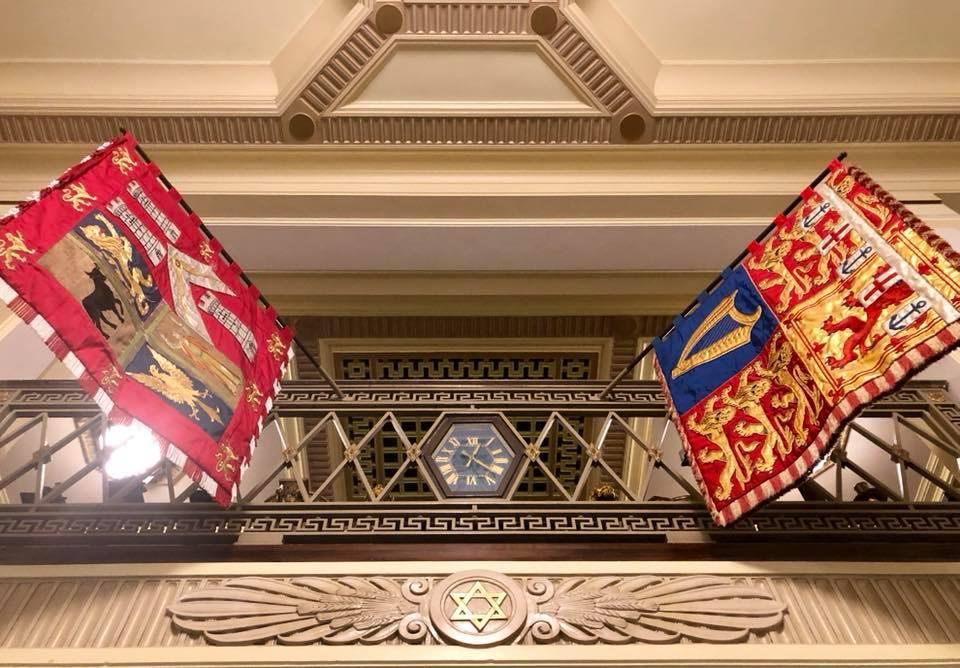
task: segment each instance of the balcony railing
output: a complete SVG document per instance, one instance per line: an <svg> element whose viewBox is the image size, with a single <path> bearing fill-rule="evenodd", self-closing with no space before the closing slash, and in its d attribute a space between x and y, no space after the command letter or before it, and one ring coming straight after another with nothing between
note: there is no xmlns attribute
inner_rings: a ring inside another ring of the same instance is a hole
<svg viewBox="0 0 960 668"><path fill-rule="evenodd" d="M112 482L103 472L104 452L97 443L103 419L96 405L75 383L66 381L0 382L0 541L86 540L188 537L224 540L257 533L307 537L502 536L587 535L604 538L715 530L677 448L665 449L671 438L660 387L654 382L625 382L606 400L597 400L604 381L524 381L342 382L346 395L341 400L319 382L293 381L285 383L269 419L304 418L313 426L295 442L284 442L281 451L249 472L231 509L198 501L198 489L169 463L161 462L143 476ZM792 536L842 532L881 537L904 533L939 538L960 536L960 491L957 466L960 455L960 406L949 397L944 381L916 381L868 407L842 434L831 455L790 500L774 502L716 535ZM398 484L409 471L424 468L423 442L404 425L407 415L430 415L434 421L453 413L497 415L508 421L519 416L539 415L538 429L523 441L517 480L534 473L547 481L548 493L519 495L517 484L496 500L446 499L431 482L426 499L398 494ZM542 455L549 434L562 434L579 448L578 469L561 481ZM386 431L403 445L389 480L376 481L364 455ZM321 435L332 457L322 480L305 477L307 450ZM344 419L361 414L373 425L360 433L349 433ZM75 462L66 475L60 466L56 483L50 483L51 461ZM619 446L615 463L606 456L615 438ZM344 496L344 488L360 489L359 499ZM55 420L60 424L57 438L48 437ZM676 493L664 498L665 485Z"/></svg>

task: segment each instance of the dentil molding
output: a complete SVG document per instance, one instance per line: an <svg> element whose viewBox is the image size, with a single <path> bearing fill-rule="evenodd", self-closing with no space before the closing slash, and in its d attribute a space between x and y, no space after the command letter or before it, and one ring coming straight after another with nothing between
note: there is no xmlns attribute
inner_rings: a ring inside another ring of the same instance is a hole
<svg viewBox="0 0 960 668"><path fill-rule="evenodd" d="M285 79L296 81L295 88L281 90L271 111L259 97L233 111L218 111L216 105L201 111L170 111L166 102L139 107L137 113L111 112L99 104L88 112L31 113L23 104L0 118L0 143L98 143L124 127L134 132L143 143L158 144L456 146L554 146L879 143L960 142L960 115L949 107L935 112L839 113L793 113L783 110L763 112L663 113L657 110L649 86L626 70L607 49L577 4L560 0L369 0L357 4L343 21L344 32L332 39L333 48L316 47L318 60L281 53ZM585 111L515 110L506 104L456 110L411 109L361 113L349 112L349 99L399 48L426 41L436 46L439 59L445 46L471 42L491 52L532 45L544 54L555 74L580 95L589 109ZM298 76L286 71L296 63L307 70Z"/></svg>

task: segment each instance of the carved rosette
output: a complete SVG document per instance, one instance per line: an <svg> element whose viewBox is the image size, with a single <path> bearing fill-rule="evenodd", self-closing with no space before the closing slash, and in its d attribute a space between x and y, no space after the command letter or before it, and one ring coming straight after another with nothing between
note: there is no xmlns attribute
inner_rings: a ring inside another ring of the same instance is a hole
<svg viewBox="0 0 960 668"><path fill-rule="evenodd" d="M337 578L302 577L288 580L253 577L238 578L185 594L167 609L176 628L201 635L212 644L242 645L274 641L283 644L419 643L424 642L476 647L523 643L671 643L686 640L713 643L744 642L753 634L780 627L786 607L765 591L716 576L702 575L678 577L643 576L619 577L516 578L490 571L464 571L442 578L341 577Z"/></svg>

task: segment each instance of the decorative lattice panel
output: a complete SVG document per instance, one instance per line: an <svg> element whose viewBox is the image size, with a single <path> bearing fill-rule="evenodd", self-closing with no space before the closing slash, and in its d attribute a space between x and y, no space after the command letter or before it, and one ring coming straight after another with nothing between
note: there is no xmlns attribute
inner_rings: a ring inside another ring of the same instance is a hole
<svg viewBox="0 0 960 668"><path fill-rule="evenodd" d="M581 353L548 353L519 351L490 353L355 353L335 355L335 372L338 378L357 380L501 379L584 380L596 377L597 355ZM360 452L360 460L372 484L386 484L396 473L405 457L403 445L391 429L376 435L374 442ZM573 491L580 468L582 449L569 433L555 430L544 444L542 458L566 488ZM531 467L517 493L518 498L550 499L558 493L538 467ZM418 469L408 466L391 495L398 498L433 498ZM411 440L419 441L435 419L437 413L426 413L421 416L405 416L402 421L403 429ZM546 424L544 416L511 418L519 433L529 442L534 440ZM352 441L359 440L374 424L374 417L348 416L344 424ZM365 499L366 495L359 477L354 473L347 492L351 499ZM587 427L584 417L570 416L571 424L581 432Z"/></svg>
<svg viewBox="0 0 960 668"><path fill-rule="evenodd" d="M300 339L305 342L314 356L321 357L319 341L375 340L385 342L398 339L419 341L425 344L439 340L517 340L516 350L523 350L525 340L604 338L612 342L610 368L591 368L588 373L595 377L610 377L630 361L637 349L638 337L654 336L663 331L669 323L669 316L640 316L376 316L293 317L288 319L294 323ZM413 367L389 356L372 353L350 356L357 368L341 369L344 357L333 371L337 376L347 370L349 377L373 377L373 368L380 374L410 373ZM309 479L318 487L336 464L322 434L308 446ZM511 373L541 373L537 378L582 377L574 367L557 368L556 355L528 354L522 356L528 360L523 371L516 369ZM612 434L605 445L605 459L617 472L622 470L625 444L619 434ZM307 380L318 380L319 376L305 355L298 353L298 377ZM421 361L430 357L442 360L444 355L421 356L416 365L434 365L434 372L443 372L444 363ZM516 363L516 357L497 355L505 360L498 373L510 373L508 366ZM304 419L304 427L308 430L317 423L315 419ZM567 356L573 365L581 355ZM478 356L488 360L491 355ZM486 376L487 378L516 376ZM532 359L543 360L533 364Z"/></svg>

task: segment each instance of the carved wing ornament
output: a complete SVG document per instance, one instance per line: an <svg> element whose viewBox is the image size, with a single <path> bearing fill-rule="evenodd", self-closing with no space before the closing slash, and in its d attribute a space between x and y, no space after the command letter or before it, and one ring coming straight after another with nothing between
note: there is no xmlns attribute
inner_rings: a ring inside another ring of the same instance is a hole
<svg viewBox="0 0 960 668"><path fill-rule="evenodd" d="M257 577L225 580L221 585L186 594L168 608L175 625L183 630L202 634L211 643L225 645L253 644L275 639L282 644L315 644L379 643L398 635L405 641L418 642L428 632L428 625L420 613L416 600L427 590L421 580L411 579L401 585L387 578L360 578L348 577L333 579L314 577L295 578L289 582Z"/></svg>
<svg viewBox="0 0 960 668"><path fill-rule="evenodd" d="M542 605L531 627L531 635L538 641L548 641L561 634L578 643L626 643L630 642L663 643L678 642L681 638L716 643L744 641L751 632L774 628L781 623L785 606L764 591L731 583L728 579L711 576L694 576L666 579L651 575L627 579L616 577L572 578L562 582ZM549 581L534 581L543 583L538 591L549 593Z"/></svg>
<svg viewBox="0 0 960 668"><path fill-rule="evenodd" d="M436 582L432 578L340 577L300 577L289 580L254 577L228 579L219 584L185 594L167 609L177 629L203 636L210 644L239 645L273 642L284 644L409 644L423 642L481 647L499 644L560 643L674 643L682 640L713 643L744 642L752 634L774 629L783 623L785 606L766 591L716 576L661 577L657 576L619 577L515 578L490 571L465 571Z"/></svg>

